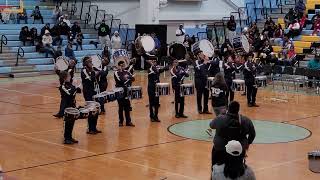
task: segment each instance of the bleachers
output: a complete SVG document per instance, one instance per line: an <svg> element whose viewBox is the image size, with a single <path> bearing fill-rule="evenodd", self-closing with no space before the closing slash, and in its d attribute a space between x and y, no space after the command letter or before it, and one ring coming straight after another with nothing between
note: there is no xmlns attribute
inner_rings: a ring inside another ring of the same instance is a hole
<svg viewBox="0 0 320 180"><path fill-rule="evenodd" d="M0 56L0 75L12 73L22 73L20 75L16 74L16 76L27 76L26 72L29 72L31 76L46 72L53 72L54 66L53 59L49 54L49 58L45 58L45 54L36 52L36 47L31 45L27 42L25 47L19 40L19 34L22 27L26 26L30 29L34 27L38 30L38 34L40 34L41 29L44 25L38 19L33 25L33 18L28 17L28 24L5 24L0 23L0 36L5 35L7 39L7 44L3 46L3 52ZM84 33L83 46L83 50L81 50L75 51L75 56L79 62L84 56L89 55L101 54L102 48L98 43L97 49L94 44L90 44L91 41L98 42L97 33L94 31L82 29L87 33ZM48 2L44 3L39 0L24 0L24 7L26 8L28 16L30 16L35 5L39 5L42 14L44 18L44 23L50 23L52 27L55 22L52 16L53 10L55 6L52 2ZM17 56L17 52L20 46L24 52L24 56L19 61L19 66L15 66ZM67 44L67 37L62 35L63 41L62 51L64 55L65 48ZM80 62L76 67L81 68ZM18 0L11 1L11 3L16 2L17 4ZM73 49L76 50L76 46L74 44ZM25 22L21 20L21 23Z"/></svg>

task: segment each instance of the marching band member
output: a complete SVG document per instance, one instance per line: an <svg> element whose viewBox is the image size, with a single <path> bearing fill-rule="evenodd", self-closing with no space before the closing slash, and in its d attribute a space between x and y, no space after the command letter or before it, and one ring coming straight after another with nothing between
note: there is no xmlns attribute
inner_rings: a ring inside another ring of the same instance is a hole
<svg viewBox="0 0 320 180"><path fill-rule="evenodd" d="M227 85L228 88L227 89L226 98L227 96L227 102L230 102L234 100L234 92L232 88L232 83L234 78L235 80L236 69L237 71L235 63L234 64L232 56L228 56L227 61L228 62L224 63L224 75L225 81Z"/></svg>
<svg viewBox="0 0 320 180"><path fill-rule="evenodd" d="M87 57L89 56L83 58L83 68L81 72L81 76L83 89L83 93L85 101L93 101L93 97L96 93L95 88L97 81L96 76L96 72L94 71L91 57ZM88 129L87 134L94 134L101 133L101 131L97 130L96 125L97 127L98 113L95 115L94 115L90 113L88 117Z"/></svg>
<svg viewBox="0 0 320 180"><path fill-rule="evenodd" d="M126 126L130 126L133 127L135 126L131 121L130 113L131 109L131 104L129 99L128 98L128 87L130 87L132 82L134 79L134 78L130 72L126 70L126 69L124 61L119 61L118 64L118 69L119 70L115 71L114 76L116 84L116 87L122 87L124 90L124 97L120 99L116 100L118 101L119 110L118 108L119 122L119 127L122 127L123 125L124 118L123 116L123 112L124 110L126 121Z"/></svg>
<svg viewBox="0 0 320 180"><path fill-rule="evenodd" d="M186 118L188 117L184 115L184 96L181 96L180 91L180 85L183 84L183 81L185 77L189 77L188 71L183 68L184 67L179 66L179 64L178 60L174 60L172 70L171 68L172 81L172 85L175 95L175 110L176 114L175 117L178 118Z"/></svg>
<svg viewBox="0 0 320 180"><path fill-rule="evenodd" d="M194 66L195 74L195 86L197 93L197 105L199 114L203 114L201 113L207 114L211 114L208 110L208 105L209 91L207 87L206 89L208 74L209 64L208 60L210 60L205 56L201 50L197 50L199 51L195 53L198 58L199 59L195 61L195 68ZM204 97L204 101L203 110L202 108L202 96Z"/></svg>
<svg viewBox="0 0 320 180"><path fill-rule="evenodd" d="M156 84L161 82L159 76L161 75L159 74L169 69L167 67L161 68L158 66L157 65L157 60L155 59L150 61L151 65L151 66L148 71L148 88L149 104L149 108L150 114L149 114L151 122L160 122L159 118L158 117L158 110L160 105L159 102L159 95L157 98L156 93Z"/></svg>
<svg viewBox="0 0 320 180"><path fill-rule="evenodd" d="M211 77L215 77L216 74L220 72L220 64L219 51L215 50L214 56L212 60L210 62L212 63L210 63L208 68L209 72L208 76Z"/></svg>
<svg viewBox="0 0 320 180"><path fill-rule="evenodd" d="M106 91L108 84L107 76L108 74L108 69L107 65L109 64L109 58L106 57L102 59L102 68L99 72L98 81L100 92L102 92ZM104 102L99 102L101 107L101 114L104 114L105 112Z"/></svg>
<svg viewBox="0 0 320 180"><path fill-rule="evenodd" d="M259 107L256 103L257 86L256 85L255 79L257 66L255 62L253 60L253 56L252 54L248 54L246 57L246 62L245 62L243 71L245 83L247 90L247 99L248 107Z"/></svg>
<svg viewBox="0 0 320 180"><path fill-rule="evenodd" d="M60 72L62 71L56 69L56 71L55 69L57 75L59 76L59 80L60 86L64 83L65 80L62 78L61 78L60 74L63 72L68 72L71 78L70 81L72 85L75 70L75 66L76 62L74 60L70 60L69 63L69 64L68 68L64 71ZM62 101L62 97L61 96L60 107L59 112L57 114L53 115L54 117L58 118L62 118L64 113L63 105Z"/></svg>
<svg viewBox="0 0 320 180"><path fill-rule="evenodd" d="M62 71L60 74L60 78L61 78L63 82L60 86L59 88L61 96L61 102L62 106L61 110L64 114L64 110L69 107L73 107L74 108L76 107L76 103L75 99L76 93L81 93L81 89L76 87L72 85L71 80L71 74L66 71ZM78 141L72 138L72 133L75 121L75 119L66 119L66 116L64 120L65 121L64 132L64 144L71 144L78 143Z"/></svg>

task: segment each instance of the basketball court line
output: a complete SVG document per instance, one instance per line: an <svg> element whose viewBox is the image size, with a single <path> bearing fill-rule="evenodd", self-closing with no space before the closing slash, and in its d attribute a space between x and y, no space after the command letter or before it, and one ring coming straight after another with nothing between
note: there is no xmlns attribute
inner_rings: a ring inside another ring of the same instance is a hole
<svg viewBox="0 0 320 180"><path fill-rule="evenodd" d="M265 170L274 168L285 165L296 162L301 161L306 159L306 157L302 158L300 158L288 161L286 161L272 165L265 167L259 168L254 170L254 172L264 171Z"/></svg>
<svg viewBox="0 0 320 180"><path fill-rule="evenodd" d="M298 121L307 119L312 118L320 117L320 115L312 115L314 116L309 116L295 119L283 121L280 122L282 123L288 123Z"/></svg>
<svg viewBox="0 0 320 180"><path fill-rule="evenodd" d="M0 90L11 92L13 92L23 94L34 96L39 96L51 99L59 100L62 98L51 97L53 96L40 95L42 94L29 93L21 91L15 90L4 88L0 88Z"/></svg>

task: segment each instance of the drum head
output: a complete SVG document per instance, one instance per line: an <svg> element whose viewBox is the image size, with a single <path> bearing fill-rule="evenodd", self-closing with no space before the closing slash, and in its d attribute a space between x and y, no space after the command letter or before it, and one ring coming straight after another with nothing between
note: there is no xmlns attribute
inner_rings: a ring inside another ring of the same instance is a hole
<svg viewBox="0 0 320 180"><path fill-rule="evenodd" d="M74 115L78 115L80 113L78 109L70 107L65 109L65 113Z"/></svg>
<svg viewBox="0 0 320 180"><path fill-rule="evenodd" d="M185 56L187 52L186 48L183 44L179 43L174 42L176 43L171 44L168 50L168 55L178 60L186 59L185 58Z"/></svg>
<svg viewBox="0 0 320 180"><path fill-rule="evenodd" d="M66 57L62 56L61 56L57 58L56 61L55 66L58 70L63 71L67 70L69 65L69 64Z"/></svg>
<svg viewBox="0 0 320 180"><path fill-rule="evenodd" d="M91 55L93 67L98 68L96 69L101 69L102 65L102 62L99 56L97 55L93 55L92 57Z"/></svg>
<svg viewBox="0 0 320 180"><path fill-rule="evenodd" d="M205 39L203 41L202 39L199 43L199 47L200 49L203 53L205 55L208 57L212 57L214 54L214 48L211 42Z"/></svg>
<svg viewBox="0 0 320 180"><path fill-rule="evenodd" d="M242 45L245 52L248 53L249 53L250 49L250 45L248 40L246 36L244 35L242 35L241 38Z"/></svg>
<svg viewBox="0 0 320 180"><path fill-rule="evenodd" d="M155 47L155 43L153 38L150 36L142 36L141 39L141 43L143 47L145 52L149 52L153 51Z"/></svg>

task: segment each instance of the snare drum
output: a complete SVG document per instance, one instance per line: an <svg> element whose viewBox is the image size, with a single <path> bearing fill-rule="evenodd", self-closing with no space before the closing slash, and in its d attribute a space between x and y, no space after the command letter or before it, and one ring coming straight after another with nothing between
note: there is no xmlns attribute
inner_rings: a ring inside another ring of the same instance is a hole
<svg viewBox="0 0 320 180"><path fill-rule="evenodd" d="M241 55L248 53L249 53L250 47L250 45L246 36L244 35L236 37L233 40L233 45L235 52Z"/></svg>
<svg viewBox="0 0 320 180"><path fill-rule="evenodd" d="M79 110L80 114L79 119L86 119L88 117L90 110L86 108L80 108Z"/></svg>
<svg viewBox="0 0 320 180"><path fill-rule="evenodd" d="M190 83L191 84L182 84L180 87L180 95L183 96L189 96L194 94L194 85Z"/></svg>
<svg viewBox="0 0 320 180"><path fill-rule="evenodd" d="M106 100L105 94L104 93L100 93L98 94L97 94L93 96L93 100L97 102L105 102Z"/></svg>
<svg viewBox="0 0 320 180"><path fill-rule="evenodd" d="M131 99L141 99L142 97L142 87L140 86L132 86L128 88L128 97Z"/></svg>
<svg viewBox="0 0 320 180"><path fill-rule="evenodd" d="M241 79L234 79L232 82L232 89L235 91L244 91L245 89L245 81Z"/></svg>
<svg viewBox="0 0 320 180"><path fill-rule="evenodd" d="M214 78L215 77L208 77L207 80L207 87L205 88L209 89L213 86Z"/></svg>
<svg viewBox="0 0 320 180"><path fill-rule="evenodd" d="M202 40L201 40L197 42L192 45L191 50L194 54L198 51L201 50L205 56L210 57L212 57L214 53L214 48L212 44L209 40L204 39Z"/></svg>
<svg viewBox="0 0 320 180"><path fill-rule="evenodd" d="M114 91L103 91L105 92L100 93L104 95L105 99L105 101L106 103L115 101L116 100L115 93Z"/></svg>
<svg viewBox="0 0 320 180"><path fill-rule="evenodd" d="M170 93L170 84L168 83L157 83L156 86L156 96L159 97L157 96L162 96L169 95Z"/></svg>
<svg viewBox="0 0 320 180"><path fill-rule="evenodd" d="M118 88L114 88L113 91L115 95L116 100L117 99L121 99L124 98L124 89L121 87L116 87Z"/></svg>
<svg viewBox="0 0 320 180"><path fill-rule="evenodd" d="M64 114L65 120L77 120L79 118L80 114L79 110L75 108L69 107L65 109Z"/></svg>
<svg viewBox="0 0 320 180"><path fill-rule="evenodd" d="M267 85L267 76L257 76L255 77L256 85L259 87L266 87Z"/></svg>
<svg viewBox="0 0 320 180"><path fill-rule="evenodd" d="M86 103L85 108L89 110L89 112L93 115L99 114L100 112L100 104L98 102L92 101L86 101Z"/></svg>

